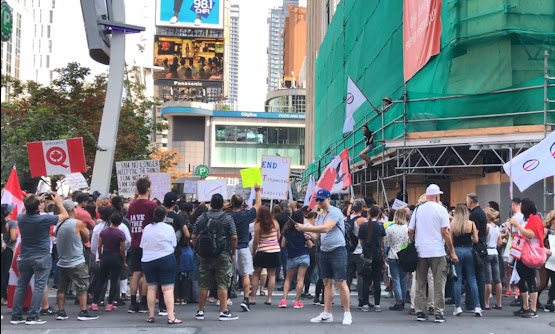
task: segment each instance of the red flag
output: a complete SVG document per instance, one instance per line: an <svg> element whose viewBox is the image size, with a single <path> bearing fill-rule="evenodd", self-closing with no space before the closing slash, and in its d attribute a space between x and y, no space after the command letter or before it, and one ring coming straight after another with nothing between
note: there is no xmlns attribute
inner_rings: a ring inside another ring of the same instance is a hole
<svg viewBox="0 0 555 334"><path fill-rule="evenodd" d="M21 245L21 240L20 236L18 236L13 259L12 264L9 270L9 275L7 295L7 308L13 308L13 302L15 292L18 282L19 271L17 265L17 258L19 257ZM30 281L25 293L24 303L24 307L29 308L32 298L34 286L34 275ZM19 235L19 229L18 232Z"/></svg>
<svg viewBox="0 0 555 334"><path fill-rule="evenodd" d="M1 204L10 204L16 207L13 211L9 219L16 220L18 214L22 212L23 208L23 194L21 190L15 166L14 166L11 172L3 192L1 200Z"/></svg>
<svg viewBox="0 0 555 334"><path fill-rule="evenodd" d="M309 206L309 208L313 208L316 204L315 197L315 193L320 189L325 189L329 191L333 194L336 193L342 193L348 190L348 189L352 184L352 180L350 172L349 159L349 153L348 149L345 149L327 166L317 183L312 196Z"/></svg>
<svg viewBox="0 0 555 334"><path fill-rule="evenodd" d="M86 166L82 138L71 138L58 140L27 143L27 148L31 173L32 177L55 175L64 175L79 172L86 172Z"/></svg>

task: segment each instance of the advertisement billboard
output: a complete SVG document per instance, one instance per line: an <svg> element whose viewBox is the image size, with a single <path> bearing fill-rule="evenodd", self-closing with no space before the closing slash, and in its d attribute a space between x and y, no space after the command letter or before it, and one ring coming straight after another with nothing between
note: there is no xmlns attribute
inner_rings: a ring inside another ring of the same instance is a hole
<svg viewBox="0 0 555 334"><path fill-rule="evenodd" d="M156 26L166 26L186 28L215 29L223 29L223 13L225 0L156 0L157 9L156 18Z"/></svg>
<svg viewBox="0 0 555 334"><path fill-rule="evenodd" d="M170 79L174 81L195 82L200 84L186 86L203 86L201 82L223 82L224 52L224 38L203 38L175 37L155 36L154 55L154 66L164 67L164 71L154 72L154 81L162 79Z"/></svg>

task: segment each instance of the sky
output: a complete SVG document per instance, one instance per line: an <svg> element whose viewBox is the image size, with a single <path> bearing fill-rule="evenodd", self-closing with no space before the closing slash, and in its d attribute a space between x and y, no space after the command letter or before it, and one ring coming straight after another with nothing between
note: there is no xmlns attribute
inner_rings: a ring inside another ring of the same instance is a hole
<svg viewBox="0 0 555 334"><path fill-rule="evenodd" d="M239 48L239 111L264 111L264 105L266 93L267 61L268 31L267 18L269 9L280 6L283 0L232 0L232 3L240 5L239 37L240 41ZM56 20L53 29L54 51L53 62L56 67L64 67L68 62L76 61L90 68L93 75L108 71L108 66L97 63L89 57L81 10L80 6L66 6L57 10L56 15L65 19ZM127 15L126 20L129 24L133 24L133 18ZM306 6L306 0L300 0L300 6ZM126 48L134 47L127 42Z"/></svg>

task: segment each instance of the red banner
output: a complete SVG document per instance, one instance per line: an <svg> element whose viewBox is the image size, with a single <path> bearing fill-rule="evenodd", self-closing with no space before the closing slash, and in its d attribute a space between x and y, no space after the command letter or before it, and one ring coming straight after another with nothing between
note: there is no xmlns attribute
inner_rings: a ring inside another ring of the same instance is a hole
<svg viewBox="0 0 555 334"><path fill-rule="evenodd" d="M441 14L442 0L403 0L403 46L404 68L404 82L410 80L429 60L434 55L439 54L441 43L441 32L442 28L441 21Z"/></svg>

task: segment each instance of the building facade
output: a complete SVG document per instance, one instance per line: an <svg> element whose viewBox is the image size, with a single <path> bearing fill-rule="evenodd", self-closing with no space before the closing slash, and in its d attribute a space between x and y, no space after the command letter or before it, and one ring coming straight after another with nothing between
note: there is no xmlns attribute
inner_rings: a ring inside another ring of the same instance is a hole
<svg viewBox="0 0 555 334"><path fill-rule="evenodd" d="M287 6L288 15L285 20L283 32L283 39L284 43L283 54L283 79L286 87L304 87L304 82L301 82L300 78L306 55L307 23L307 8L295 6L291 4Z"/></svg>
<svg viewBox="0 0 555 334"><path fill-rule="evenodd" d="M230 21L230 37L229 44L230 48L229 57L229 94L226 102L230 106L231 110L236 110L238 106L239 69L239 40L240 36L239 32L240 8L238 4L231 4Z"/></svg>

